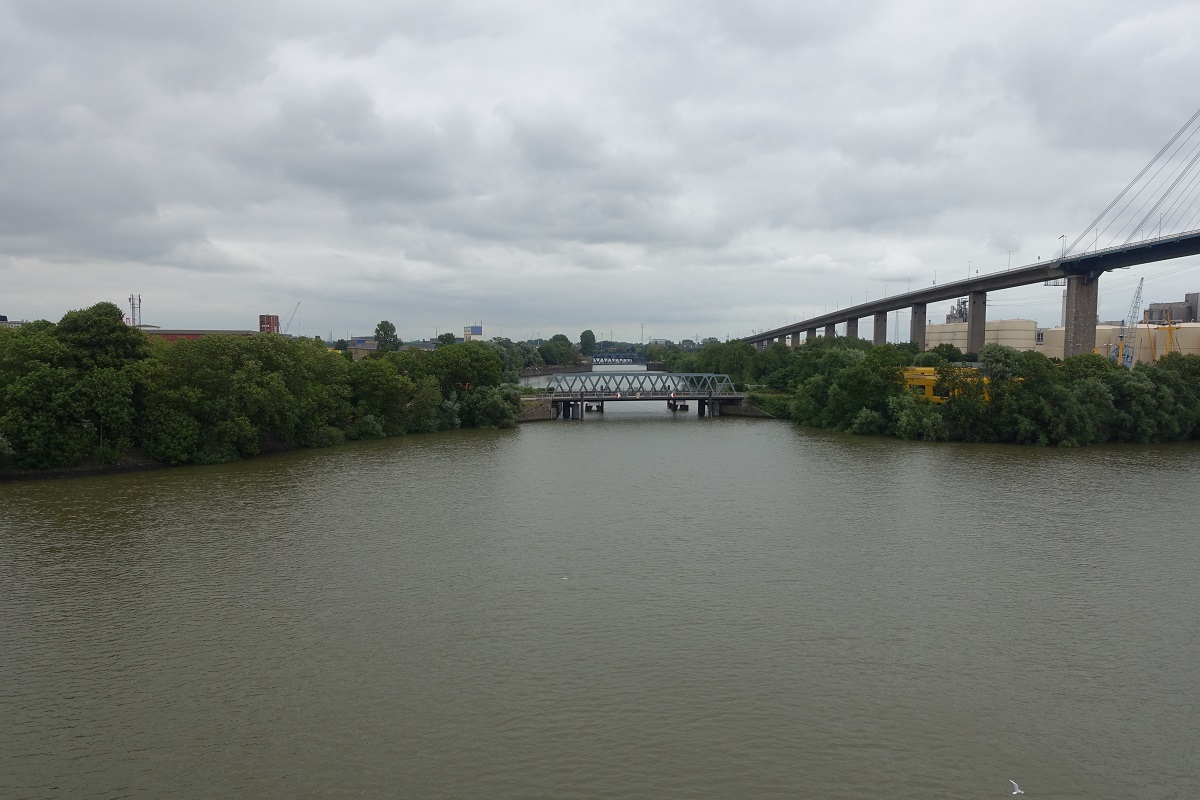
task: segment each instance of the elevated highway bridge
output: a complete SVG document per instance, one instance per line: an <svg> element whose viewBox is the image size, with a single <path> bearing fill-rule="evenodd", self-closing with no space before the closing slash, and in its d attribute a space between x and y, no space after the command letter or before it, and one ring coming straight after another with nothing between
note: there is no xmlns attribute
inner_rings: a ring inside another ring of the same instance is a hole
<svg viewBox="0 0 1200 800"><path fill-rule="evenodd" d="M826 337L835 335L837 325L844 325L845 336L859 336L859 320L869 316L873 321L873 340L876 345L886 343L887 315L892 311L911 308L910 339L924 351L928 304L963 297L968 297L967 352L978 352L983 346L986 321L986 299L989 292L1066 278L1066 356L1089 352L1095 348L1095 328L1098 298L1098 279L1104 272L1160 261L1200 254L1200 229L1078 254L949 283L941 284L857 305L742 338L747 342L763 348L779 340L795 346L816 336L821 329Z"/></svg>

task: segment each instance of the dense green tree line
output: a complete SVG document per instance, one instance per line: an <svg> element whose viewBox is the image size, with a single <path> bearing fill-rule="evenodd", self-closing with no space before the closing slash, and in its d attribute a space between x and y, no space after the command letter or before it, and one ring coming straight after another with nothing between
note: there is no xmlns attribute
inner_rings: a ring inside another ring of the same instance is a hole
<svg viewBox="0 0 1200 800"><path fill-rule="evenodd" d="M432 352L403 350L353 362L318 341L286 338L278 335L236 336L215 335L169 343L151 339L124 324L122 310L109 302L67 314L56 324L44 321L0 331L0 467L38 468L74 465L93 460L115 464L134 448L154 459L173 464L222 462L286 447L331 445L347 438L370 438L459 427L506 427L514 425L520 402L515 387L502 385L505 346L473 342L443 346Z"/></svg>
<svg viewBox="0 0 1200 800"><path fill-rule="evenodd" d="M1161 442L1200 438L1200 356L1174 353L1160 358L1156 365L1140 364L1130 371L1092 353L1055 362L1040 354L988 343L978 355L978 367L959 366L954 360L963 356L948 345L920 354L911 344L874 346L864 340L822 336L795 350L778 343L762 351L740 342L706 344L697 354L667 354L672 370L727 373L738 383L755 384L772 393L757 398L773 412L807 425L860 433L918 439L1076 446L1105 442ZM903 375L906 366L935 366L942 403L936 404L908 392Z"/></svg>

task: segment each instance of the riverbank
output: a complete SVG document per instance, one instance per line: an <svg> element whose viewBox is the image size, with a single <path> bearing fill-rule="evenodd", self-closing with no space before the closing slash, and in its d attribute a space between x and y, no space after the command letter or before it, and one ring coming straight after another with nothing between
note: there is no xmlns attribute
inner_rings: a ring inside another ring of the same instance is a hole
<svg viewBox="0 0 1200 800"><path fill-rule="evenodd" d="M98 461L89 461L71 466L63 466L33 469L12 468L0 471L0 483L9 482L64 478L83 477L160 469L172 466L168 463L151 458L143 452L128 453L119 463L106 463Z"/></svg>

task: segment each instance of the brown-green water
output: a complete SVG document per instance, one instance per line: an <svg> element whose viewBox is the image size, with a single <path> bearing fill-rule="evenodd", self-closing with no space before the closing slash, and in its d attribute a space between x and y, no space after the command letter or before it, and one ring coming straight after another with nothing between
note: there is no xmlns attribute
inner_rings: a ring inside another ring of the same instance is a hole
<svg viewBox="0 0 1200 800"><path fill-rule="evenodd" d="M1199 447L1099 448L1071 451L916 444L830 435L771 421L696 418L625 406L581 422L546 422L502 432L460 432L300 452L227 466L0 485L0 798L1001 798L1017 780L1032 798L1200 798L1200 602Z"/></svg>

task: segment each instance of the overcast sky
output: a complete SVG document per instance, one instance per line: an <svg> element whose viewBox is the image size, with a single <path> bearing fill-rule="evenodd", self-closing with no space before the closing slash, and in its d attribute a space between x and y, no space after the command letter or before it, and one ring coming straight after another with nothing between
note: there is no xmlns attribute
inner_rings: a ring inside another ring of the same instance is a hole
<svg viewBox="0 0 1200 800"><path fill-rule="evenodd" d="M1063 233L1073 240L1200 105L1200 3L1150 0L868 2L479 0L205 0L0 0L0 315L57 320L68 309L141 295L143 322L171 328L254 328L259 313L275 313L304 335L368 334L385 318L408 340L482 321L486 335L525 338L592 329L600 339L735 337L878 296L1053 257ZM1123 317L1139 276L1146 276L1146 300L1173 300L1200 289L1200 259L1114 273L1101 280L1101 318ZM1059 324L1061 289L1036 286L990 295L988 316Z"/></svg>

